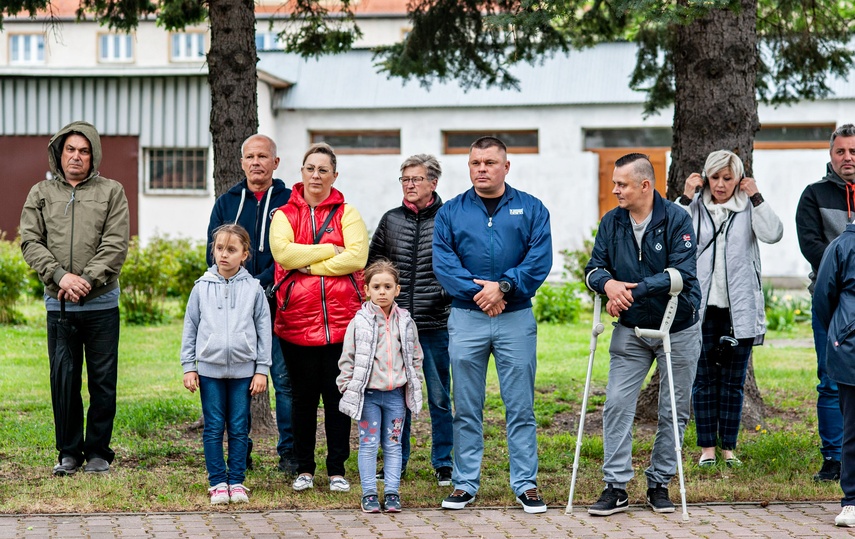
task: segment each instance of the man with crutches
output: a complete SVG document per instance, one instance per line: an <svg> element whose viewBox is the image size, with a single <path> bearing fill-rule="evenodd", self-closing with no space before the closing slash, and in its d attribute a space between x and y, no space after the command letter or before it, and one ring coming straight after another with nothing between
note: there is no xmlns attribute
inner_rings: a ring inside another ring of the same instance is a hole
<svg viewBox="0 0 855 539"><path fill-rule="evenodd" d="M606 487L599 499L588 511L592 515L610 515L627 509L629 502L626 486L634 474L632 464L632 428L640 389L655 359L660 367L659 418L650 464L645 471L648 486L646 501L656 513L673 512L675 508L669 497L668 484L677 471L684 430L690 415L691 392L701 345L701 335L697 312L701 297L696 277L695 240L690 220L685 211L660 196L654 189L654 171L646 155L629 153L616 161L613 181L619 207L607 213L601 221L590 261L586 268L586 285L596 293L607 296L606 312L618 319L611 337L609 377L603 414L604 461L602 468ZM672 292L677 299L669 329L662 324ZM666 329L668 340L658 330L645 337L636 335L636 327L645 330ZM664 341L670 341L670 369L666 369ZM682 289L672 277L667 268L674 268L682 280ZM677 429L673 426L673 414L677 417ZM676 415L672 413L672 400L676 406Z"/></svg>

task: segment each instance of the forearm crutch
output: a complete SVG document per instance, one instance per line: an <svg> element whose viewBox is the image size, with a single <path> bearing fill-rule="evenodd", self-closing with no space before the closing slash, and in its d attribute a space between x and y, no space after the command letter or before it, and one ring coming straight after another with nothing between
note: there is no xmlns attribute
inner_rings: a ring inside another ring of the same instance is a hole
<svg viewBox="0 0 855 539"><path fill-rule="evenodd" d="M636 335L640 338L662 339L666 360L666 364L670 397L673 433L674 437L679 479L682 508L682 521L689 521L686 502L686 494L682 462L682 446L679 433L671 359L670 327L676 314L678 303L678 297L683 287L683 282L680 274L675 268L668 268L664 270L669 274L671 282L670 295L659 330L635 328Z"/></svg>
<svg viewBox="0 0 855 539"><path fill-rule="evenodd" d="M571 485L567 507L564 514L572 514L572 505L580 456L588 398L591 380L594 357L596 349L598 336L604 332L604 325L600 322L601 308L601 295L595 294L594 301L593 320L591 337L589 350L590 350L584 391L582 403L572 471Z"/></svg>

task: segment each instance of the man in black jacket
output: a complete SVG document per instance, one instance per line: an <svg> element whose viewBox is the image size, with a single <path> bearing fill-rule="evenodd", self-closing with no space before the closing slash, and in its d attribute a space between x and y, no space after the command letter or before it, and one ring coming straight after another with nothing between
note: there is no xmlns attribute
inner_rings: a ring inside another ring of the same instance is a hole
<svg viewBox="0 0 855 539"><path fill-rule="evenodd" d="M209 265L214 263L211 251L211 243L215 229L226 223L236 223L242 226L249 232L252 252L246 263L247 270L266 288L274 282L274 261L269 244L269 228L273 213L288 202L291 191L281 180L272 178L279 163L275 141L264 135L256 134L246 139L242 145L241 165L246 177L216 200L209 222L207 260ZM297 468L293 460L293 436L291 426L291 384L279 344L279 339L273 335L271 377L275 393L277 426L279 433L277 451L280 457L279 469L284 472L294 474ZM251 440L247 454L251 465ZM275 314L275 306L271 304L271 314Z"/></svg>
<svg viewBox="0 0 855 539"><path fill-rule="evenodd" d="M855 124L845 124L836 129L830 138L830 161L827 165L826 176L821 180L806 187L799 201L796 216L797 234L801 252L811 266L809 290L813 293L816 276L823 254L830 243L842 233L855 216ZM812 312L812 323L817 360L818 391L817 406L818 429L821 440L822 468L813 477L815 481L838 481L840 477L840 463L843 432L843 419L839 406L837 384L828 376L825 363L826 329Z"/></svg>
<svg viewBox="0 0 855 539"><path fill-rule="evenodd" d="M450 300L435 277L432 267L432 242L435 216L443 202L435 192L441 172L440 164L433 155L419 154L410 157L402 164L400 181L404 196L402 205L387 212L382 218L373 235L370 246L368 264L381 257L391 260L398 267L402 287L396 302L411 313L418 329L420 343L424 352L423 369L427 386L432 430L431 459L439 486L451 486L452 461L451 454L453 445L447 324ZM404 431L402 471L406 469L410 448L410 415L408 411Z"/></svg>
<svg viewBox="0 0 855 539"><path fill-rule="evenodd" d="M653 168L646 155L629 153L616 161L613 182L619 206L606 214L601 221L590 261L586 267L586 285L596 293L608 296L607 312L619 318L611 337L609 374L603 413L604 463L602 468L606 487L598 501L587 510L590 514L603 516L626 510L629 506L626 485L634 475L632 461L632 428L639 391L655 358L660 367L659 421L649 467L645 471L648 486L647 503L658 513L673 512L675 508L669 498L668 484L678 470L674 444L682 445L683 433L689 419L692 388L701 347L701 335L697 312L701 299L696 273L696 245L690 217L684 210L664 199L654 190ZM665 357L662 341L636 337L635 327L659 329L672 283L666 268L673 268L680 272L683 283L674 320L670 330L672 347L671 360L680 440L674 440L667 369L660 368Z"/></svg>

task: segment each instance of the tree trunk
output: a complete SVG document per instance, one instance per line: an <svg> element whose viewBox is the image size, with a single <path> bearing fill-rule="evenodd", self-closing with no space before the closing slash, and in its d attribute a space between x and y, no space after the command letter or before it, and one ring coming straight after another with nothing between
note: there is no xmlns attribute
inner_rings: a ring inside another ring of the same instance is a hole
<svg viewBox="0 0 855 539"><path fill-rule="evenodd" d="M211 33L211 46L207 57L209 68L208 80L211 94L211 106L210 127L214 149L214 176L216 196L220 196L244 176L240 164L242 142L257 131L258 125L257 85L254 0L210 0L208 4Z"/></svg>
<svg viewBox="0 0 855 539"><path fill-rule="evenodd" d="M240 163L241 145L245 139L256 133L258 128L257 75L256 64L258 59L255 44L255 17L253 0L210 0L208 4L211 33L211 46L207 57L209 68L208 80L211 94L211 107L210 126L214 149L214 173L215 193L218 197L244 177ZM253 397L251 402L252 434L272 434L278 431L271 411L269 389L260 394Z"/></svg>
<svg viewBox="0 0 855 539"><path fill-rule="evenodd" d="M709 152L726 148L743 158L746 176L752 176L752 154L754 135L759 128L755 95L757 67L756 28L756 0L741 0L741 11L712 10L707 16L676 28L676 44L673 53L675 80L672 159L668 180L668 198L674 200L682 194L685 180L692 172L700 172ZM746 379L743 423L753 428L757 425L764 425L764 404L754 376L753 361L749 361L748 372ZM657 417L659 376L657 371L652 380L639 396L637 416L640 420L655 421ZM678 0L681 6L689 5L687 0Z"/></svg>

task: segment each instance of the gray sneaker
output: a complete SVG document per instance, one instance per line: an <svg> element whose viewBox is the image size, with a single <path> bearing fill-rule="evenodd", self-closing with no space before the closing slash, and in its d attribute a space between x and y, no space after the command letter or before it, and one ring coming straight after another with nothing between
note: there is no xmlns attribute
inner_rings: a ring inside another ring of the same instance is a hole
<svg viewBox="0 0 855 539"><path fill-rule="evenodd" d="M63 457L60 463L56 464L53 469L53 475L61 477L74 474L78 470L79 466L78 462L74 458L70 457Z"/></svg>
<svg viewBox="0 0 855 539"><path fill-rule="evenodd" d="M385 494L384 501L385 512L390 513L396 513L401 512L402 508L401 505L400 496L395 493L388 493L390 494Z"/></svg>
<svg viewBox="0 0 855 539"><path fill-rule="evenodd" d="M110 472L110 465L107 461L103 459L98 457L94 457L89 459L83 468L84 472L89 473L95 473L104 474Z"/></svg>

